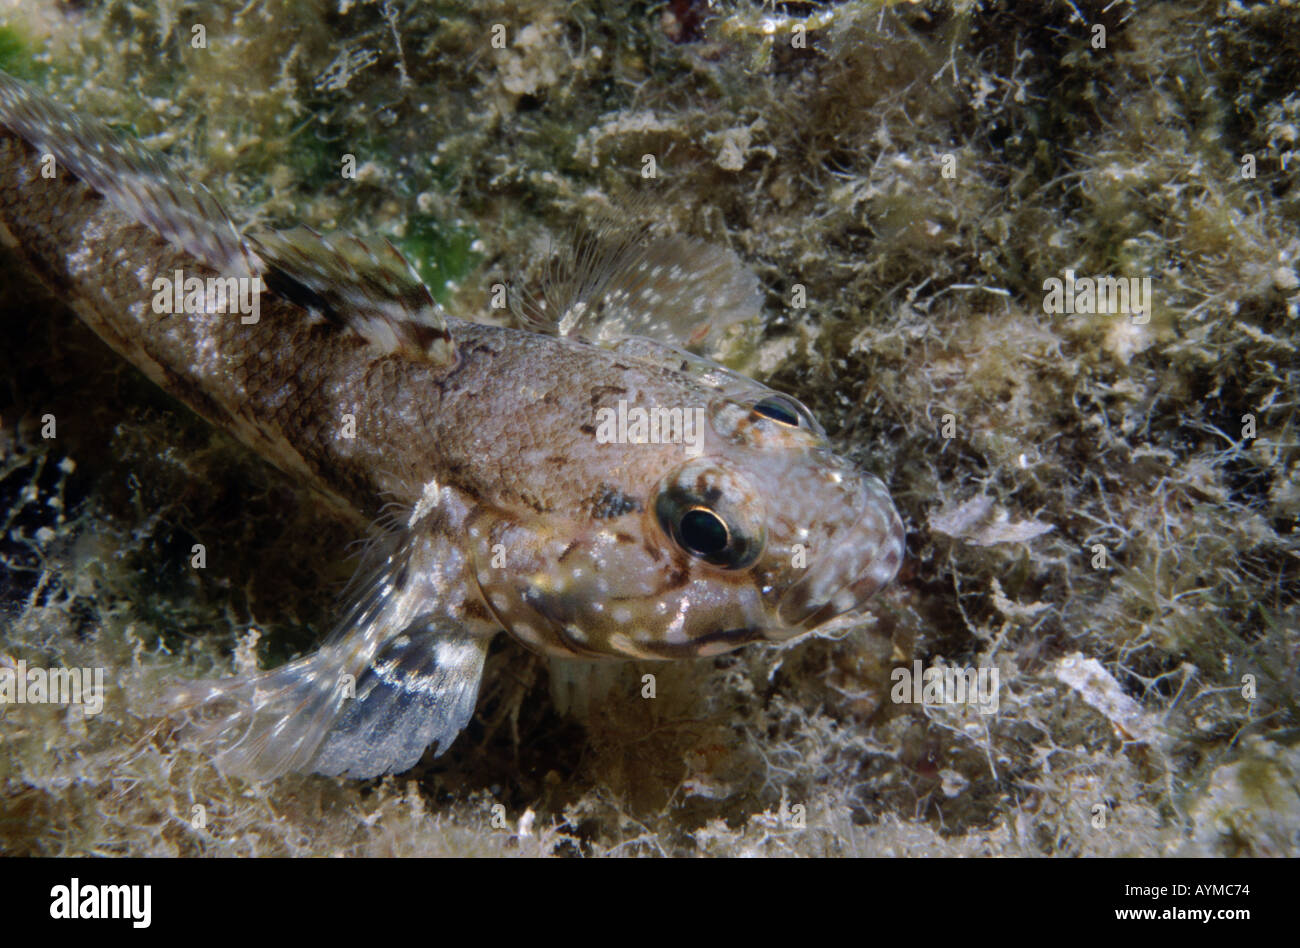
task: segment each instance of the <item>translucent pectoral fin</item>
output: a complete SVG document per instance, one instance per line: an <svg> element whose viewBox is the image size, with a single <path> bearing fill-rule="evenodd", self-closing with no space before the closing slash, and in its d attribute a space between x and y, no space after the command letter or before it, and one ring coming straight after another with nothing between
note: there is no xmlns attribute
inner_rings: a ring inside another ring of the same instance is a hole
<svg viewBox="0 0 1300 948"><path fill-rule="evenodd" d="M165 712L180 723L182 742L209 756L224 773L252 780L270 780L289 772L307 769L332 721L337 717L345 692L346 657L336 648L328 648L269 672L219 681L204 681L179 685L169 691Z"/></svg>
<svg viewBox="0 0 1300 948"><path fill-rule="evenodd" d="M345 701L340 717L331 728L311 769L318 773L363 778L404 771L416 765L429 745L437 744L435 754L442 754L468 723L474 711L487 645L487 638L462 631L437 618L418 620L380 652L356 685L356 696Z"/></svg>
<svg viewBox="0 0 1300 948"><path fill-rule="evenodd" d="M223 772L255 780L272 779L290 771L313 771L363 777L412 767L430 742L443 751L472 715L487 645L494 628L460 624L461 559L445 534L413 531L394 537L392 547L359 575L354 598L328 642L319 651L271 671L224 680L188 683L172 690L163 712L179 724L178 737L198 751L210 755Z"/></svg>

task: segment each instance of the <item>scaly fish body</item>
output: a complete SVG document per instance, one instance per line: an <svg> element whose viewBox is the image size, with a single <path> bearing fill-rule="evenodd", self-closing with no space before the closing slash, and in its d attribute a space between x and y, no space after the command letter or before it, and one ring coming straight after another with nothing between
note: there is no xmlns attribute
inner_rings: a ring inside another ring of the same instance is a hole
<svg viewBox="0 0 1300 948"><path fill-rule="evenodd" d="M544 654L584 658L685 658L716 654L756 640L780 641L859 607L895 574L903 553L903 528L882 484L833 454L820 427L800 404L672 344L696 331L759 312L754 281L729 254L679 238L611 238L581 246L540 305L547 332L483 325L446 316L390 244L306 232L242 234L207 191L180 179L153 156L0 73L0 235L107 343L177 398L361 520L373 521L387 502L403 511L384 535L333 635L316 653L263 675L184 686L171 704L231 770L264 778L297 769L365 776L411 767L431 743L444 750L472 715L487 642L500 628ZM215 306L210 288L192 311L159 314L158 280L178 273L204 281L234 277L263 285L255 322ZM665 421L659 438L635 425L648 416Z"/></svg>

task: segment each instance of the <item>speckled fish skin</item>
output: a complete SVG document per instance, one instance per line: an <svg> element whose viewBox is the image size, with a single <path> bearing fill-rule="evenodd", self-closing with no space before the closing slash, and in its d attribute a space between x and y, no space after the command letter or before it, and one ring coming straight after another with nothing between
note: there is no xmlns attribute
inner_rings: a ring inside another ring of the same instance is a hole
<svg viewBox="0 0 1300 948"><path fill-rule="evenodd" d="M816 421L797 402L666 342L594 331L567 335L485 325L444 315L390 247L297 235L241 235L210 194L169 172L157 159L0 72L0 237L113 348L167 391L359 520L374 521L386 502L402 509L380 541L333 633L318 652L265 674L181 686L167 709L227 770L260 779L299 769L361 777L413 767L430 743L443 752L472 716L487 642L501 628L539 652L577 658L689 658L717 654L757 640L780 641L859 608L898 571L904 531L883 484L834 454ZM698 266L693 283L689 246L678 238L607 258L584 292L659 311L711 298L713 271ZM260 276L268 284L255 325L219 311L158 315L151 306L154 279L178 271L198 277ZM596 419L631 408L700 411L705 421L695 451L679 443L599 443ZM41 177L44 154L54 154L59 173ZM714 528L707 545L693 531Z"/></svg>

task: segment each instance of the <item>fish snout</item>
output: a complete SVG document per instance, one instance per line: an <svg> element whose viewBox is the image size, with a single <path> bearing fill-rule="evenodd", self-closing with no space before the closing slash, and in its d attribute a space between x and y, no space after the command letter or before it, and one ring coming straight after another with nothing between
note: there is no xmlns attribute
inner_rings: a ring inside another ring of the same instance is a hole
<svg viewBox="0 0 1300 948"><path fill-rule="evenodd" d="M782 598L777 609L778 619L790 635L816 627L836 616L857 611L881 588L890 582L898 572L905 550L905 529L884 484L872 475L854 471L852 482L842 485L849 489L851 502L841 507L846 513L822 526L825 538L822 551L810 546L807 558L807 576L795 583Z"/></svg>

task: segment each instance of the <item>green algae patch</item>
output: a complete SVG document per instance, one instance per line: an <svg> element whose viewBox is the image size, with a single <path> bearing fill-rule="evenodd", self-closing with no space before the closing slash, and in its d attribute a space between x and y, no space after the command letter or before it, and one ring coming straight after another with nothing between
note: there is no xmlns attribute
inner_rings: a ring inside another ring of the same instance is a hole
<svg viewBox="0 0 1300 948"><path fill-rule="evenodd" d="M33 56L29 42L17 28L0 25L0 69L20 78L30 80L37 79L42 71Z"/></svg>
<svg viewBox="0 0 1300 948"><path fill-rule="evenodd" d="M407 218L404 235L394 242L412 264L438 301L445 304L457 288L459 281L476 268L483 257L480 242L472 229L462 225L448 224L426 215L417 215Z"/></svg>

